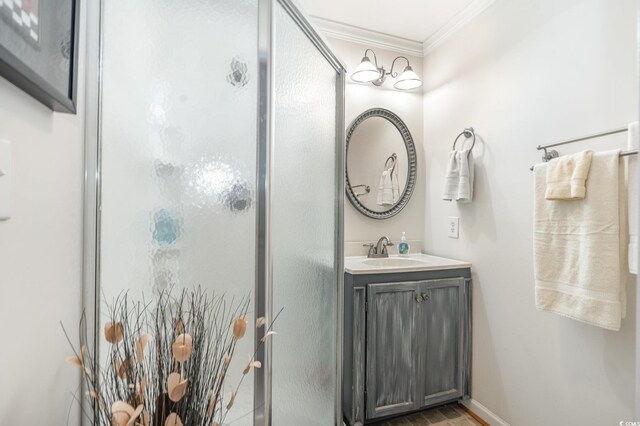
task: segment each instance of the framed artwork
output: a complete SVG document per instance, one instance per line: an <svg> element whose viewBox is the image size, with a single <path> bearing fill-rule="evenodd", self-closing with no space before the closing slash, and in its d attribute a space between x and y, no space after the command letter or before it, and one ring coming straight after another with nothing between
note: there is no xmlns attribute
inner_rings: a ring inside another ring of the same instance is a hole
<svg viewBox="0 0 640 426"><path fill-rule="evenodd" d="M0 75L54 111L76 113L79 12L80 0L0 0Z"/></svg>

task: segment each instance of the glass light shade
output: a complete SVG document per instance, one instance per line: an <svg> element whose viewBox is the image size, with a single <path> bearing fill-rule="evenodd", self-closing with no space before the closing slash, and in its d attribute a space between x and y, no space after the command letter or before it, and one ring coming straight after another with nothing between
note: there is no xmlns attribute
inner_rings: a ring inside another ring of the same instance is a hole
<svg viewBox="0 0 640 426"><path fill-rule="evenodd" d="M354 72L352 73L351 78L354 81L360 83L367 83L372 82L380 78L380 72L372 62L365 56Z"/></svg>
<svg viewBox="0 0 640 426"><path fill-rule="evenodd" d="M407 66L402 73L398 78L397 82L394 84L394 88L401 90L409 90L417 88L422 85L422 80L418 76L412 69L411 66Z"/></svg>

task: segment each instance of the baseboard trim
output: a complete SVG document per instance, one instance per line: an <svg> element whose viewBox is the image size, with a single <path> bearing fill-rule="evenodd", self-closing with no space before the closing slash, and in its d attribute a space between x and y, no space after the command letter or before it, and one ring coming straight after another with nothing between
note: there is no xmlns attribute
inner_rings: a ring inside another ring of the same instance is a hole
<svg viewBox="0 0 640 426"><path fill-rule="evenodd" d="M488 426L510 426L507 422L502 419L476 400L472 399L468 399L460 402L461 405L477 420L482 423Z"/></svg>
<svg viewBox="0 0 640 426"><path fill-rule="evenodd" d="M457 405L463 410L470 416L478 422L483 426L490 426L489 423L488 423L477 414L469 409L468 407L464 405L461 402Z"/></svg>

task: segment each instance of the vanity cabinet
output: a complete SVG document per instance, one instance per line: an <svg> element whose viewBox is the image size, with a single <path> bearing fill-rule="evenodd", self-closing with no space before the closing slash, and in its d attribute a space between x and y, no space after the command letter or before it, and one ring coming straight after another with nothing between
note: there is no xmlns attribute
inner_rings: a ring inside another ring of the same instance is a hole
<svg viewBox="0 0 640 426"><path fill-rule="evenodd" d="M343 405L345 419L349 425L360 425L397 415L461 399L469 394L470 360L470 269L465 269L388 274L355 275L345 274L345 305Z"/></svg>

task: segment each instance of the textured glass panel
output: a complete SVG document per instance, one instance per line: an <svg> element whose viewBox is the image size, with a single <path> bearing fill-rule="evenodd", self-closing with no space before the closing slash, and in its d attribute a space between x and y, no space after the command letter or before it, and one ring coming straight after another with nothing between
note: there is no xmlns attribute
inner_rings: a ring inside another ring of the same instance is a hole
<svg viewBox="0 0 640 426"><path fill-rule="evenodd" d="M257 69L257 0L136 0L104 2L102 137L102 210L100 234L100 281L102 293L107 301L125 289L135 298L171 286L186 288L199 285L236 298L252 294L254 286ZM253 379L251 375L245 379L227 421L243 416L235 425L252 424L253 392ZM229 384L236 384L249 354L253 352L252 326L238 347Z"/></svg>
<svg viewBox="0 0 640 426"><path fill-rule="evenodd" d="M285 308L274 327L278 332L273 341L273 424L278 426L321 425L334 425L336 344L335 203L336 195L335 166L336 72L279 5L276 11L275 65L275 119L274 164L272 186L272 231L274 299L274 311Z"/></svg>

